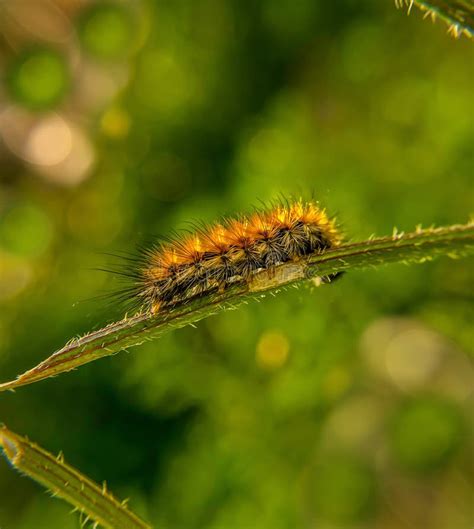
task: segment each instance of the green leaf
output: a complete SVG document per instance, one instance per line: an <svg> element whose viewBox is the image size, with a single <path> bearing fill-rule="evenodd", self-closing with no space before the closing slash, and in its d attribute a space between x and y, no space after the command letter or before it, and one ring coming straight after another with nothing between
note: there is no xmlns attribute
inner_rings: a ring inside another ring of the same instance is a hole
<svg viewBox="0 0 474 529"><path fill-rule="evenodd" d="M107 489L105 483L101 486L96 483L65 462L62 454L55 456L24 437L14 433L4 425L0 430L0 445L5 456L13 466L48 489L55 496L60 497L72 505L85 516L106 528L113 529L151 529L151 527L127 508L126 501L118 501Z"/></svg>
<svg viewBox="0 0 474 529"><path fill-rule="evenodd" d="M398 262L405 263L421 263L441 255L457 258L474 253L474 223L443 228L420 230L407 234L395 232L391 237L375 238L362 242L342 245L338 247L296 262L285 263L272 269L258 272L247 282L237 282L223 292L214 292L189 299L156 314L140 313L112 324L102 329L73 340L35 367L20 375L14 380L0 384L0 391L13 389L52 377L103 357L112 355L148 340L156 339L165 333L191 324L226 309L235 307L250 299L261 297L268 293L274 293L285 287L306 282L310 280L320 283L319 279L340 272Z"/></svg>

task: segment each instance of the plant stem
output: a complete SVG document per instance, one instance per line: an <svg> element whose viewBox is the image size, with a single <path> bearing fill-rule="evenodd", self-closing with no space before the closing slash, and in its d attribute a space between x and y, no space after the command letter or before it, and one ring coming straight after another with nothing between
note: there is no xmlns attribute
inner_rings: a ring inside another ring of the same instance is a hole
<svg viewBox="0 0 474 529"><path fill-rule="evenodd" d="M12 389L42 380L76 368L99 358L112 355L131 347L156 338L171 330L191 324L228 308L234 307L249 299L261 297L267 292L275 292L286 286L352 269L372 267L395 262L413 263L426 261L441 255L457 258L474 253L474 223L443 228L418 230L410 234L394 233L391 237L375 238L362 242L343 245L300 261L282 264L273 269L258 272L249 281L236 282L222 293L216 292L194 297L157 314L141 313L112 324L102 329L71 341L64 347L30 370L20 375L14 380L0 384L0 391Z"/></svg>
<svg viewBox="0 0 474 529"><path fill-rule="evenodd" d="M395 0L397 6L401 8L404 4L409 6L409 11L414 4L424 12L427 16L431 16L433 22L438 17L445 21L449 26L449 32L456 37L463 33L470 38L474 36L474 0Z"/></svg>
<svg viewBox="0 0 474 529"><path fill-rule="evenodd" d="M90 519L106 528L113 529L151 529L151 526L144 522L128 509L125 502L119 502L106 488L105 483L100 486L71 466L65 463L61 454L56 457L29 440L11 431L4 425L0 430L0 445L3 449L3 453L13 466L45 487L54 495L62 498Z"/></svg>

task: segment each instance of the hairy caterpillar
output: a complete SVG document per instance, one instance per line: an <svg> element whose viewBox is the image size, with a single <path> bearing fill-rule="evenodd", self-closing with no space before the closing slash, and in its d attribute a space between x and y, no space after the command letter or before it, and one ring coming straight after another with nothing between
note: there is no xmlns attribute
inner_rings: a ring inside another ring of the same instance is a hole
<svg viewBox="0 0 474 529"><path fill-rule="evenodd" d="M237 281L247 281L256 271L272 269L280 264L297 260L314 253L320 253L341 243L341 238L334 219L328 217L324 209L320 209L316 203L299 200L292 202L281 201L269 208L256 210L251 215L223 219L214 225L199 227L196 231L141 251L139 256L129 261L126 272L119 272L131 281L131 285L121 291L122 298L144 311L158 312L161 308L181 302L193 296L216 290L223 291L228 285ZM330 281L336 276L323 279Z"/></svg>

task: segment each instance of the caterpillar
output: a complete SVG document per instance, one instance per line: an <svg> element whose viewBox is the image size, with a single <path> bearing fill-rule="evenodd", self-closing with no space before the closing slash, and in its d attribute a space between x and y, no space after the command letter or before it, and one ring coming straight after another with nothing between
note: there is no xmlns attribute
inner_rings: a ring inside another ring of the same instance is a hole
<svg viewBox="0 0 474 529"><path fill-rule="evenodd" d="M252 275L261 270L271 270L280 264L299 260L311 254L323 252L340 244L342 239L334 218L330 218L316 203L300 200L291 202L282 200L268 208L256 209L252 214L223 219L212 225L198 227L194 232L156 244L150 248L141 250L136 258L129 260L127 271L122 273L132 283L121 291L122 297L142 310L154 313L198 295L217 290L221 292L229 285L237 281L249 281ZM335 274L323 280L330 281L340 274Z"/></svg>

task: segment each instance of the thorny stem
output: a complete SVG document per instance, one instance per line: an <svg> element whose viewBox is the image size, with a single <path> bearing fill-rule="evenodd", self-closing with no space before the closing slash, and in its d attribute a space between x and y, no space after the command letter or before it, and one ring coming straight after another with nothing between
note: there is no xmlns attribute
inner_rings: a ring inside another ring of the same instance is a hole
<svg viewBox="0 0 474 529"><path fill-rule="evenodd" d="M148 340L154 339L171 330L191 324L226 309L233 308L247 300L262 297L267 293L274 293L286 286L298 284L343 271L377 266L395 262L420 263L442 255L454 258L461 257L474 253L474 223L434 229L418 229L411 234L395 233L390 237L375 238L362 242L342 245L335 249L311 256L307 259L283 264L270 271L258 271L249 282L235 283L222 293L214 292L192 298L158 314L140 313L130 318L125 318L102 329L73 340L39 364L11 381L0 384L0 391L10 390L49 378L100 358L112 355Z"/></svg>
<svg viewBox="0 0 474 529"><path fill-rule="evenodd" d="M474 37L474 0L395 0L396 7L408 6L409 13L414 5L425 13L425 17L429 17L434 21L438 17L446 22L449 26L449 33L456 37L463 34L469 37Z"/></svg>
<svg viewBox="0 0 474 529"><path fill-rule="evenodd" d="M0 446L9 462L22 473L30 477L45 487L54 495L62 498L71 504L87 518L108 529L152 529L149 525L135 515L126 505L126 501L122 502L116 499L107 489L105 483L101 486L96 483L65 462L61 453L57 457L25 438L11 431L4 425L0 430Z"/></svg>

